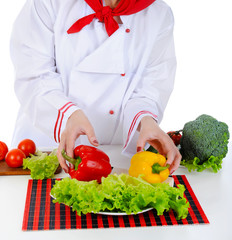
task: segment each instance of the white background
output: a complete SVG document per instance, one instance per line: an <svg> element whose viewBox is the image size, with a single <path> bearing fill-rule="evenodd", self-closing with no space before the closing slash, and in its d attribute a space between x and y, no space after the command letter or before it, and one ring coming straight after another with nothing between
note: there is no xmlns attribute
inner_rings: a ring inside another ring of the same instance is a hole
<svg viewBox="0 0 232 240"><path fill-rule="evenodd" d="M206 0L202 1L184 0L165 0L171 7L173 11L175 19L175 33L176 52L178 64L175 89L171 97L162 122L161 126L165 131L181 129L186 122L194 119L203 113L208 114L228 124L231 132L232 126L232 94L231 92L232 74L232 5L231 0ZM8 0L3 2L0 9L0 65L1 72L0 79L1 83L0 88L0 107L1 111L0 120L0 141L4 141L10 146L13 131L19 105L14 93L14 70L11 62L9 50L9 43L12 26L14 21L26 0Z"/></svg>
<svg viewBox="0 0 232 240"><path fill-rule="evenodd" d="M204 0L200 1L188 0L165 0L171 7L175 17L175 32L176 52L178 64L175 88L168 105L161 126L165 131L182 128L185 122L192 120L203 113L209 114L228 124L232 136L232 91L232 4L231 0ZM207 226L181 227L135 229L131 232L115 229L103 232L91 230L85 231L60 231L56 233L52 231L43 231L36 234L21 231L22 216L25 199L27 177L21 177L1 178L1 190L3 198L1 198L1 215L5 217L0 219L1 232L6 239L66 239L76 239L78 233L78 239L123 239L127 238L142 239L143 235L166 239L212 239L231 239L231 193L230 189L231 177L231 152L224 162L225 166L222 171L215 175L208 172L200 173L189 173L183 168L177 169L177 174L186 174L211 223ZM0 140L10 145L19 105L15 96L13 87L14 77L14 72L9 53L9 42L12 25L25 0L7 0L1 2L0 13L0 108ZM15 205L15 196L19 196L19 203Z"/></svg>

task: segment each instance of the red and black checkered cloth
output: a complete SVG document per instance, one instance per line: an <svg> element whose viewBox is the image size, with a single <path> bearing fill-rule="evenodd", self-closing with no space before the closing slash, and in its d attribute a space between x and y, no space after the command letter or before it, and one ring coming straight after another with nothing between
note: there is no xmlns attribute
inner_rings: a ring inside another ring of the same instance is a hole
<svg viewBox="0 0 232 240"><path fill-rule="evenodd" d="M58 203L54 204L50 195L51 188L54 184L56 179L38 180L29 180L28 185L22 230L26 231L31 230L77 229L100 228L114 228L137 227L159 226L174 225L203 224L207 224L209 222L190 185L185 175L177 175L172 177L174 178L175 186L178 184L182 184L186 186L185 197L190 203L189 213L186 219L177 220L173 211L166 212L161 216L156 215L156 210L150 210L150 211L135 215L124 215L116 216L96 214L91 213L79 216L69 207Z"/></svg>

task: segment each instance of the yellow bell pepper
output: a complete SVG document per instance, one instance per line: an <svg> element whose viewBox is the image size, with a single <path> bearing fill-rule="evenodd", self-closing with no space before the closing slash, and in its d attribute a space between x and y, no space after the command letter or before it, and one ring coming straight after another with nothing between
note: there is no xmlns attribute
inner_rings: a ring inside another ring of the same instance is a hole
<svg viewBox="0 0 232 240"><path fill-rule="evenodd" d="M145 180L150 183L159 183L165 181L168 177L170 173L168 168L171 166L167 164L165 167L166 162L166 158L162 155L147 151L137 152L131 159L131 164L129 170L129 175L134 177L138 177L140 175Z"/></svg>

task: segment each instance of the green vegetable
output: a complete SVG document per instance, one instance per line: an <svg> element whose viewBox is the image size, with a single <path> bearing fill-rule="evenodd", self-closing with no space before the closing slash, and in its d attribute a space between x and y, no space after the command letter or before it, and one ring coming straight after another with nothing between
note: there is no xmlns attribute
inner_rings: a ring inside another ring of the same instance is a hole
<svg viewBox="0 0 232 240"><path fill-rule="evenodd" d="M54 150L49 156L47 153L39 152L41 151L36 152L36 155L32 155L32 154L27 158L23 160L23 169L27 169L26 168L30 169L31 173L31 177L34 179L42 179L53 178L57 168L58 168L59 164L58 159L56 155L56 150Z"/></svg>
<svg viewBox="0 0 232 240"><path fill-rule="evenodd" d="M158 153L158 152L154 147L150 145L148 149L145 151L149 151L154 153Z"/></svg>
<svg viewBox="0 0 232 240"><path fill-rule="evenodd" d="M173 209L177 215L177 219L186 218L188 213L189 204L183 196L185 189L183 185L178 185L178 188L172 187L165 183L150 184L139 177L139 178L132 177L126 174L119 174L121 175L112 174L105 178L102 178L102 183L98 184L96 180L88 182L79 181L75 179L65 178L58 182L57 180L51 191L52 196L55 198L53 202L63 203L72 207L73 211L76 211L78 215L85 214L91 212L97 213L101 211L124 212L128 214L135 213L135 214L147 208L152 208L156 209L158 215L162 215L166 211Z"/></svg>
<svg viewBox="0 0 232 240"><path fill-rule="evenodd" d="M193 170L202 171L208 168L212 168L215 173L222 168L222 160L226 155L228 151L228 147L229 133L228 127L226 123L217 121L216 119L206 114L200 116L195 120L185 124L183 130L183 135L180 143L181 147L180 151L182 156L181 164L187 167L189 171Z"/></svg>

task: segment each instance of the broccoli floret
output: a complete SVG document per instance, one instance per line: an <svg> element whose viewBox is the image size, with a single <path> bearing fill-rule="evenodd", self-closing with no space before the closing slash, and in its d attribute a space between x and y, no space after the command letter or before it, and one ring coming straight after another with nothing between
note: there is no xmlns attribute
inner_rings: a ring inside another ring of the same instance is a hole
<svg viewBox="0 0 232 240"><path fill-rule="evenodd" d="M180 143L181 147L180 151L182 156L182 160L181 164L187 167L190 171L192 170L203 171L204 169L212 167L213 171L216 172L221 168L222 160L226 155L228 151L229 133L228 127L226 123L217 121L216 119L209 115L203 114L193 121L189 122L184 125L181 141Z"/></svg>

